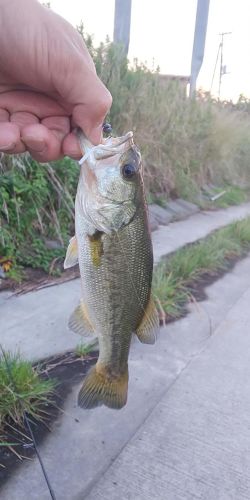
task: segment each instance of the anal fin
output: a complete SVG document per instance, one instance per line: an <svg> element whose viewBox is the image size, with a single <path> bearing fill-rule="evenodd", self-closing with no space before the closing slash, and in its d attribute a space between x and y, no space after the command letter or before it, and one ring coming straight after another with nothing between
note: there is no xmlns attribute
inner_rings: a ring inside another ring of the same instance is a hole
<svg viewBox="0 0 250 500"><path fill-rule="evenodd" d="M159 316L155 305L151 296L145 310L144 315L139 326L136 331L137 336L142 343L150 344L154 344L156 340L157 333L159 328Z"/></svg>

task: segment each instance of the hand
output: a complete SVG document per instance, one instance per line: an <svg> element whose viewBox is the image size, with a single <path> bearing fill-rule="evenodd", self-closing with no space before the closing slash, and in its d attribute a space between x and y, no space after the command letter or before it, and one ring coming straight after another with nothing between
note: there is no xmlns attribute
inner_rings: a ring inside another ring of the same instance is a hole
<svg viewBox="0 0 250 500"><path fill-rule="evenodd" d="M11 153L20 153L28 150L35 159L41 162L56 160L65 154L78 159L81 155L76 136L71 132L75 126L81 127L88 139L94 144L98 144L102 137L102 124L112 102L110 94L97 76L93 62L82 38L70 24L49 9L41 5L35 0L0 0L0 152Z"/></svg>

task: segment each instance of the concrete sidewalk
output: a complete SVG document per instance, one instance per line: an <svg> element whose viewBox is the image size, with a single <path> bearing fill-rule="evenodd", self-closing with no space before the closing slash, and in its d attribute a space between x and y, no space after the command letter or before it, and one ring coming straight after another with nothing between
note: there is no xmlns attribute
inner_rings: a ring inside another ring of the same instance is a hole
<svg viewBox="0 0 250 500"><path fill-rule="evenodd" d="M190 315L162 329L156 346L147 346L134 342L130 358L130 376L128 404L123 410L115 411L102 407L89 411L84 411L76 407L76 397L79 387L75 387L65 405L65 412L55 424L53 431L40 450L58 500L108 499L137 500L189 500L193 499L216 500L249 500L250 476L250 456L249 452L250 428L249 422L250 402L250 340L249 336L250 326L250 257L237 264L234 270L208 288L208 299L200 304L190 307ZM49 495L38 462L35 458L32 463L25 462L1 491L1 500L49 500Z"/></svg>
<svg viewBox="0 0 250 500"><path fill-rule="evenodd" d="M0 341L5 349L12 351L18 349L25 358L35 360L74 349L81 340L79 336L68 330L67 325L69 316L79 302L80 294L80 283L78 279L73 281L16 297L8 293L0 293ZM214 230L226 225L235 220L250 216L250 202L242 205L212 212L201 212L192 216L185 220L161 227L152 234L155 262L159 262L161 257L170 253L187 244L204 237Z"/></svg>
<svg viewBox="0 0 250 500"><path fill-rule="evenodd" d="M204 348L185 369L164 394L158 404L115 461L92 489L89 495L78 495L76 499L97 500L127 499L140 500L192 500L196 499L213 500L249 500L250 496L250 368L250 289L249 287L218 327Z"/></svg>
<svg viewBox="0 0 250 500"><path fill-rule="evenodd" d="M202 211L184 220L164 226L160 226L160 228L152 233L152 237L154 246L154 260L156 264L160 260L162 256L175 251L182 246L195 241L204 237L213 231L231 223L232 222L246 217L250 215L250 203L246 203L241 205L215 211Z"/></svg>

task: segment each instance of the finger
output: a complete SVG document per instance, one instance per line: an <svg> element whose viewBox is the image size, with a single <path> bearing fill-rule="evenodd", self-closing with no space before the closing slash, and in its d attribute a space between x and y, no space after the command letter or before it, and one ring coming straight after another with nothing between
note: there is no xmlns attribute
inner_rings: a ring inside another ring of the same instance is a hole
<svg viewBox="0 0 250 500"><path fill-rule="evenodd" d="M91 65L87 64L83 56L76 55L74 59L70 74L70 78L55 78L55 83L58 93L64 97L64 101L72 105L72 123L74 123L82 129L89 140L94 144L100 143L102 138L102 125L106 115L111 107L112 102L112 98L109 92L93 70Z"/></svg>
<svg viewBox="0 0 250 500"><path fill-rule="evenodd" d="M15 112L10 115L10 121L11 123L15 123L19 126L20 130L25 126L28 125L36 123L39 123L39 121L38 117L31 113L25 112Z"/></svg>
<svg viewBox="0 0 250 500"><path fill-rule="evenodd" d="M82 153L79 144L79 142L76 135L72 132L73 133L68 134L65 138L62 145L63 154L66 156L72 157L74 159L79 159L82 157Z"/></svg>
<svg viewBox="0 0 250 500"><path fill-rule="evenodd" d="M68 117L66 116L51 116L53 117L48 117L42 120L41 123L47 128L53 132L60 142L62 142L64 138L70 131L70 121Z"/></svg>
<svg viewBox="0 0 250 500"><path fill-rule="evenodd" d="M8 111L4 109L0 109L0 122L8 122L9 120L9 115Z"/></svg>
<svg viewBox="0 0 250 500"><path fill-rule="evenodd" d="M93 84L91 82L88 90L89 93L85 94L83 103L75 106L73 110L72 117L73 121L83 130L87 138L94 144L100 143L102 139L102 126L106 115L111 107L112 101L111 95L101 81L95 77Z"/></svg>
<svg viewBox="0 0 250 500"><path fill-rule="evenodd" d="M18 112L25 112L30 113L36 116L41 119L46 117L53 116L65 116L65 109L58 103L54 100L42 94L30 91L25 91L19 90L15 91L13 90L0 93L0 108L7 110L11 114Z"/></svg>
<svg viewBox="0 0 250 500"><path fill-rule="evenodd" d="M0 122L0 151L8 153L17 153L25 151L25 147L22 143L20 139L20 130L17 124L8 122Z"/></svg>
<svg viewBox="0 0 250 500"><path fill-rule="evenodd" d="M61 142L55 134L51 131L43 124L35 124L26 126L22 130L22 140L33 157L35 159L40 162L46 162L55 160L59 159L62 155L61 146Z"/></svg>

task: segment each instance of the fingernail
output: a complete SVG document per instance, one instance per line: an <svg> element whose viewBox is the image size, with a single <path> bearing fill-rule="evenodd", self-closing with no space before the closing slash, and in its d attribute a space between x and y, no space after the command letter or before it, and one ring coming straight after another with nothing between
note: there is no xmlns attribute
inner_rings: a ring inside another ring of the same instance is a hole
<svg viewBox="0 0 250 500"><path fill-rule="evenodd" d="M16 148L15 147L15 143L8 143L10 144L6 144L0 145L0 151L6 151L12 149Z"/></svg>
<svg viewBox="0 0 250 500"><path fill-rule="evenodd" d="M26 139L23 139L28 148L38 153L42 153L46 149L46 145L44 141L31 138L27 137L24 138Z"/></svg>

